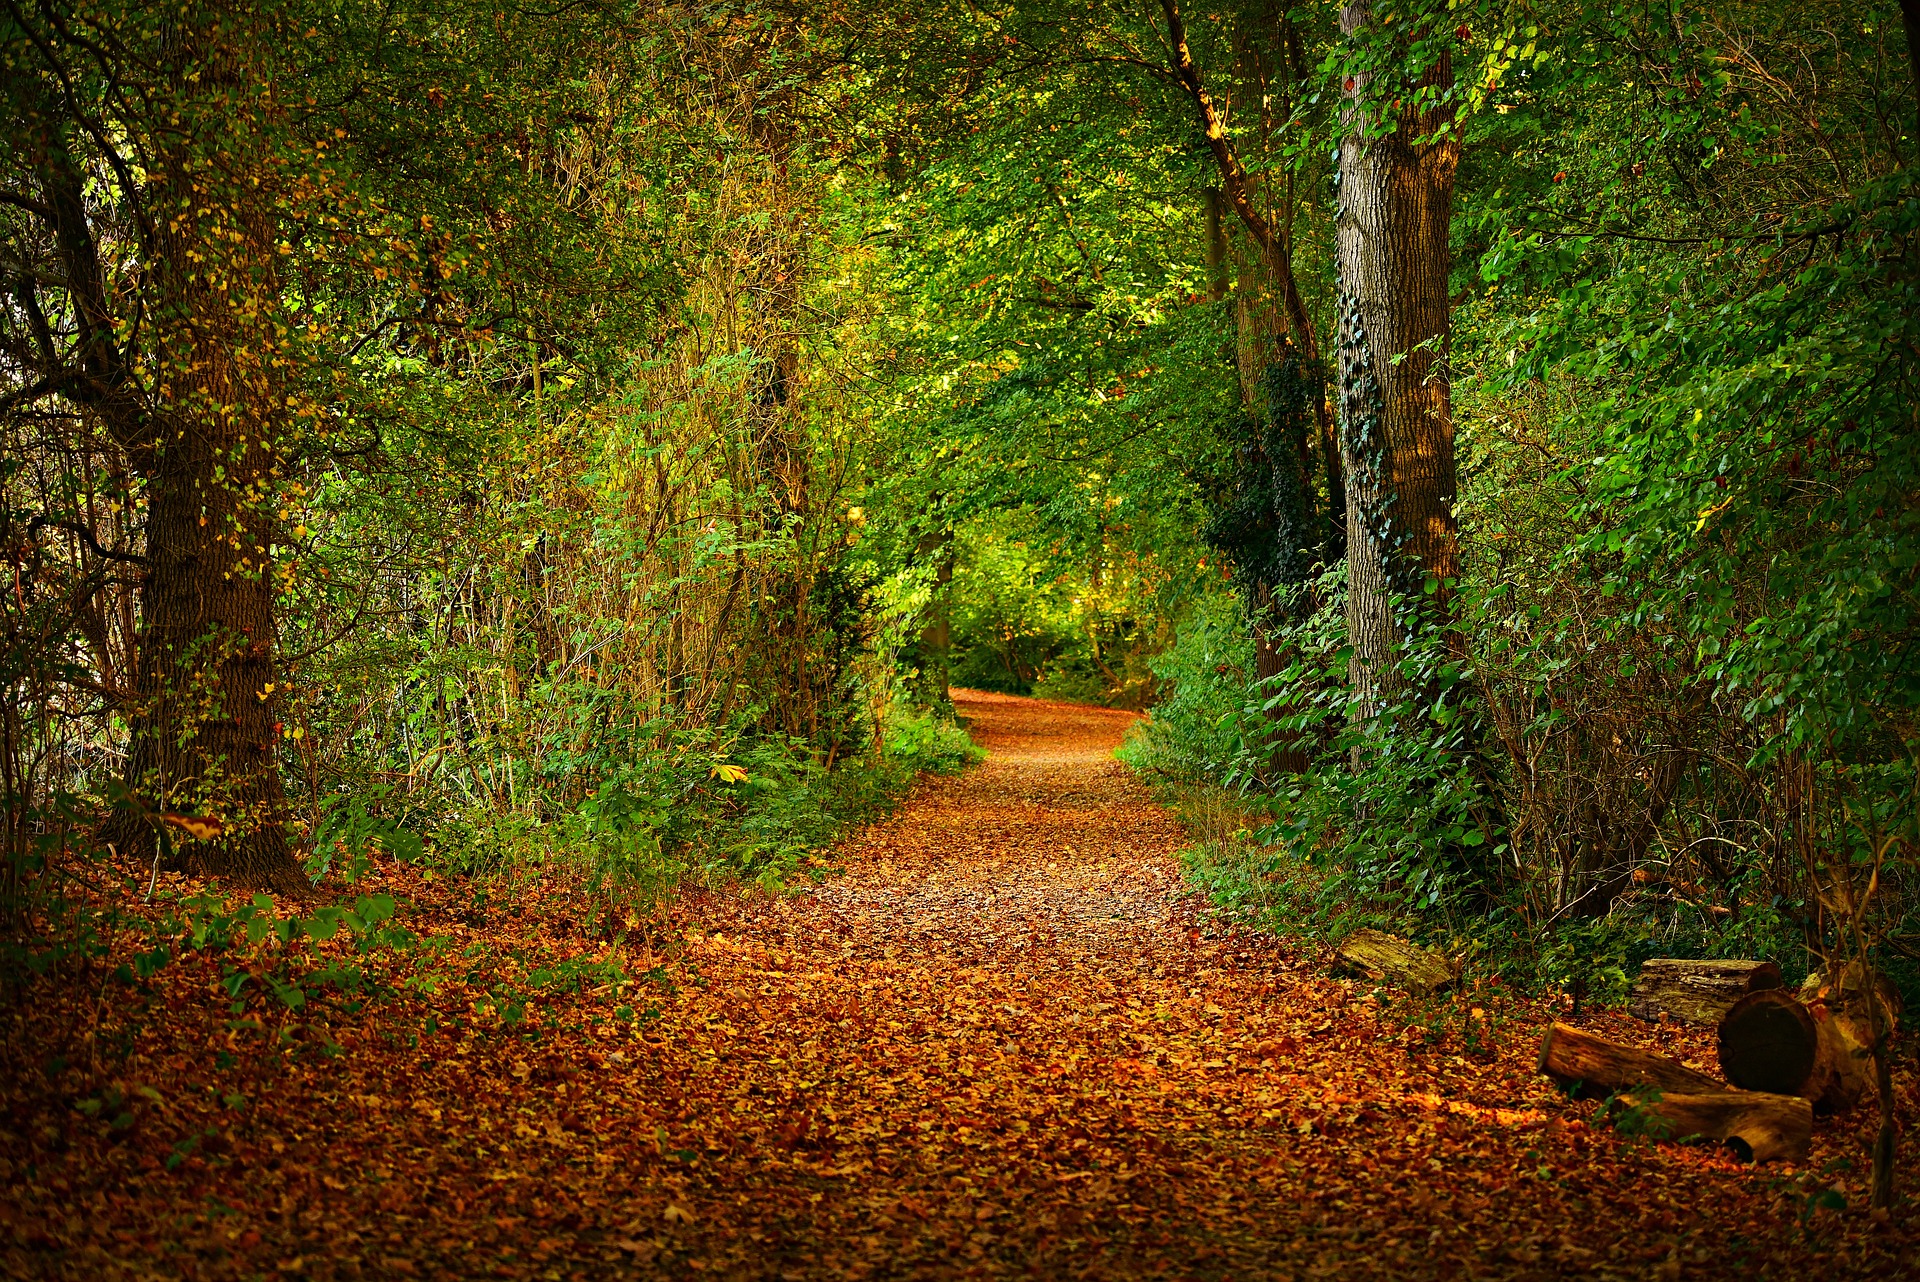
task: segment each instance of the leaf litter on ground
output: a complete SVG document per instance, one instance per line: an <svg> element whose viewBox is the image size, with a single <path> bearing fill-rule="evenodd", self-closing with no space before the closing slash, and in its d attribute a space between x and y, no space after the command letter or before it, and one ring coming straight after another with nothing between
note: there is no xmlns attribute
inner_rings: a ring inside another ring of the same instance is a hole
<svg viewBox="0 0 1920 1282"><path fill-rule="evenodd" d="M1418 1001L1332 974L1311 948L1223 923L1181 882L1179 826L1111 756L1130 714L964 691L958 699L990 758L964 776L923 779L902 810L840 846L834 875L797 894L743 888L683 892L655 928L608 941L578 886L541 880L488 907L409 866L375 870L407 930L360 952L350 937L303 942L321 979L352 959L355 983L314 982L299 1009L274 998L273 936L220 953L200 951L129 982L31 983L9 1000L1 1242L9 1274L62 1277L1161 1277L1536 1277L1903 1276L1916 1247L1911 1209L1878 1220L1862 1211L1870 1118L1822 1120L1807 1168L1743 1167L1718 1151L1622 1134L1533 1071L1540 1028L1565 1012L1483 981L1465 993ZM1599 1012L1586 1025L1712 1067L1710 1034ZM1900 1115L1913 1116L1912 1073L1903 1071Z"/></svg>

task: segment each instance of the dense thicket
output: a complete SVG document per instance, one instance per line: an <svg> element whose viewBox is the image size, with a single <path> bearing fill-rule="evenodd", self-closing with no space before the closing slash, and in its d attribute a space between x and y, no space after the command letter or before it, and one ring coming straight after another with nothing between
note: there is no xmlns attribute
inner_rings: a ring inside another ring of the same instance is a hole
<svg viewBox="0 0 1920 1282"><path fill-rule="evenodd" d="M781 875L912 764L955 756L938 714L949 682L1153 708L1131 756L1142 769L1241 798L1194 867L1224 898L1297 929L1379 918L1586 983L1651 952L1763 952L1794 965L1875 939L1896 959L1914 950L1917 530L1914 61L1893 8L1369 3L891 5L858 14L827 3L518 8L213 0L176 12L129 0L64 0L0 17L7 133L1 154L0 517L14 572L3 602L7 908L31 938L89 867L136 877L168 863L296 893L375 846L473 874L560 863L606 887L645 892L694 867Z"/></svg>

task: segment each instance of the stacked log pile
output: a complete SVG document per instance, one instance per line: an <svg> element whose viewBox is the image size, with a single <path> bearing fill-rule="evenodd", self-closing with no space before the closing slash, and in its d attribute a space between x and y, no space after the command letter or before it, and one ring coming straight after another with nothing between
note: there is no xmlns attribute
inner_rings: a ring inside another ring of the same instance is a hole
<svg viewBox="0 0 1920 1282"><path fill-rule="evenodd" d="M1900 1013L1897 992L1881 977L1853 966L1828 977L1816 974L1796 995L1781 987L1778 968L1764 962L1706 962L1659 960L1649 962L1635 990L1633 1012L1649 1018L1665 1013L1691 1023L1717 1023L1720 1066L1728 1086L1670 1057L1611 1042L1560 1022L1550 1025L1541 1047L1539 1069L1577 1097L1608 1098L1632 1114L1639 1129L1662 1138L1698 1138L1722 1143L1747 1161L1804 1161L1809 1153L1813 1112L1843 1112L1876 1095L1870 1051L1877 1014L1890 1036Z"/></svg>

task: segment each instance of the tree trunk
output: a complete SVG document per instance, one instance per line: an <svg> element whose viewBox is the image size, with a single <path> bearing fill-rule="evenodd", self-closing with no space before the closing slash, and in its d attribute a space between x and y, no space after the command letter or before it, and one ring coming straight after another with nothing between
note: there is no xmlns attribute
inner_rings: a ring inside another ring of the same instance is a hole
<svg viewBox="0 0 1920 1282"><path fill-rule="evenodd" d="M1255 678L1260 687L1287 668L1292 660L1291 628L1302 616L1315 551L1328 540L1315 528L1312 456L1314 415L1325 416L1323 382L1317 373L1317 343L1294 276L1286 228L1292 221L1292 186L1281 188L1282 212L1272 209L1274 189L1245 169L1225 128L1226 117L1242 113L1264 121L1271 115L1272 89L1288 94L1292 85L1272 85L1275 59L1272 37L1286 29L1286 16L1278 11L1236 19L1233 35L1237 75L1229 79L1221 107L1217 107L1187 49L1179 6L1171 0L1163 6L1174 47L1174 71L1196 107L1221 171L1223 186L1207 188L1209 268L1217 291L1224 293L1226 245L1222 205L1230 203L1238 212L1249 242L1239 259L1234 297L1235 354L1242 404L1253 427L1253 445L1241 451L1242 486L1268 499L1261 525L1272 530L1276 546L1264 550L1258 564L1240 564L1255 646ZM1311 747L1296 734L1277 734L1269 744L1268 765L1277 773L1299 773L1311 765ZM1308 404L1293 404L1304 389Z"/></svg>
<svg viewBox="0 0 1920 1282"><path fill-rule="evenodd" d="M235 136L260 144L273 116L270 79L255 52L236 43L252 32L251 15L223 11L193 33L178 58L176 87L196 127L168 154L150 189L159 216L156 272L164 297L156 319L165 363L158 388L167 424L147 468L149 570L144 585L131 777L161 808L216 815L225 828L218 840L189 842L185 862L217 875L298 895L310 889L291 855L285 828L286 806L278 760L281 696L275 673L273 529L284 435L284 340L277 331L280 295L274 216L258 180L273 169L270 156L244 151ZM249 173L229 169L237 155Z"/></svg>
<svg viewBox="0 0 1920 1282"><path fill-rule="evenodd" d="M1696 1138L1718 1142L1733 1152L1740 1160L1755 1163L1772 1161L1805 1162L1810 1152L1813 1109L1807 1100L1794 1096L1752 1092L1717 1092L1696 1094L1670 1093L1622 1096L1616 1103L1615 1119L1618 1127L1657 1139L1682 1140Z"/></svg>
<svg viewBox="0 0 1920 1282"><path fill-rule="evenodd" d="M1178 0L1162 0L1174 77L1193 105L1220 176L1220 186L1209 188L1209 220L1218 217L1218 200L1233 210L1256 248L1257 277L1278 300L1267 304L1279 318L1272 333L1285 336L1300 360L1317 371L1322 358L1316 327L1305 306L1294 269L1289 218L1276 223L1262 207L1259 181L1246 169L1228 127L1227 119L1193 60ZM1332 448L1336 432L1324 392L1316 390L1311 406L1323 450L1332 512L1323 550L1329 561L1344 550L1346 535L1339 527L1343 483L1338 452ZM1282 9L1266 17L1285 41L1293 35L1291 20ZM1244 56L1258 53L1242 31L1239 43ZM1288 58L1291 77L1298 75L1297 57ZM1326 379L1315 373L1313 382L1322 388ZM1243 379L1247 344L1241 343Z"/></svg>
<svg viewBox="0 0 1920 1282"><path fill-rule="evenodd" d="M100 418L144 483L147 564L139 588L139 621L131 696L122 709L131 730L126 784L135 804L118 811L107 833L128 854L172 850L174 865L297 896L310 890L289 848L279 765L272 544L285 402L274 201L280 168L267 150L277 119L269 73L256 56L257 15L221 5L179 17L161 53L168 80L149 116L128 121L130 134L153 143L144 189L127 194L143 202L147 266L140 283L148 326L116 327L75 161L62 112L43 96L29 123L51 231L59 249L81 344L73 399Z"/></svg>
<svg viewBox="0 0 1920 1282"><path fill-rule="evenodd" d="M1821 1006L1809 1007L1782 989L1756 991L1740 999L1721 1021L1718 1038L1721 1067L1729 1082L1740 1089L1795 1095L1811 1100L1825 1112L1846 1112L1877 1091L1871 1054L1872 1039L1869 1030L1846 1015L1836 1014Z"/></svg>
<svg viewBox="0 0 1920 1282"><path fill-rule="evenodd" d="M1415 86L1375 69L1348 78L1343 116L1349 132L1339 151L1336 239L1340 282L1339 319L1340 428L1346 482L1351 670L1358 716L1377 716L1407 621L1395 618L1390 598L1399 593L1422 603L1429 622L1444 622L1448 603L1446 583L1458 575L1457 529L1453 510L1456 476L1447 356L1451 330L1448 288L1450 211L1460 146L1449 106L1414 109L1416 87L1445 91L1452 83L1450 56L1443 51ZM1341 27L1350 37L1371 25L1371 3L1357 0L1341 10ZM1422 592L1429 576L1442 585L1431 597ZM1392 132L1379 134L1383 118Z"/></svg>
<svg viewBox="0 0 1920 1282"><path fill-rule="evenodd" d="M952 709L950 688L951 666L951 582L955 566L952 528L943 523L920 539L916 549L920 557L936 557L934 583L917 645L918 684L921 698L935 708L950 713ZM931 507L939 507L939 497L935 495Z"/></svg>
<svg viewBox="0 0 1920 1282"><path fill-rule="evenodd" d="M1224 200L1220 187L1208 186L1204 193L1206 229L1206 246L1210 302L1220 302L1226 298L1230 283L1227 271L1227 246L1223 214Z"/></svg>
<svg viewBox="0 0 1920 1282"><path fill-rule="evenodd" d="M1716 1025L1740 998L1753 991L1781 988L1782 982L1779 966L1769 961L1652 959L1644 962L1628 1007L1630 1013L1649 1022L1666 1014L1689 1024Z"/></svg>
<svg viewBox="0 0 1920 1282"><path fill-rule="evenodd" d="M1724 1091L1723 1084L1666 1056L1614 1043L1556 1021L1544 1036L1538 1062L1539 1070L1573 1092L1577 1098L1599 1098L1637 1087L1683 1094L1712 1094Z"/></svg>

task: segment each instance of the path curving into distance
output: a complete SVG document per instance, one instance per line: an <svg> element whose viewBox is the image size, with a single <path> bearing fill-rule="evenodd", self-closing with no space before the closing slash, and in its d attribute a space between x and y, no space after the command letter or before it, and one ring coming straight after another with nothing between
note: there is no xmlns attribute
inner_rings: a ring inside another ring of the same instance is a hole
<svg viewBox="0 0 1920 1282"><path fill-rule="evenodd" d="M783 895L743 887L682 894L650 953L630 938L622 958L636 985L546 998L524 1024L504 1024L487 997L498 970L333 1017L328 1048L283 1013L282 1040L267 1047L203 1016L213 963L162 971L178 997L157 1001L122 1072L153 1087L148 1115L123 1135L74 1113L65 1133L87 1159L35 1158L22 1201L0 1199L0 1274L73 1278L1306 1278L1903 1276L1910 1242L1899 1222L1837 1251L1809 1201L1863 1155L1871 1114L1820 1124L1808 1169L1740 1168L1722 1154L1622 1137L1554 1095L1533 1064L1546 1006L1487 988L1424 1003L1330 976L1315 950L1223 927L1181 880L1178 826L1111 754L1132 718L1102 709L958 691L956 701L991 758L957 777L924 779L897 813L841 844L830 876ZM564 881L526 884L485 913L469 887L394 867L409 917L449 967L512 955L527 969L610 949ZM1587 1015L1604 1034L1705 1060L1712 1034ZM630 1001L638 1021L607 1018Z"/></svg>
<svg viewBox="0 0 1920 1282"><path fill-rule="evenodd" d="M1181 880L1178 825L1111 754L1133 717L1109 710L959 690L954 700L990 759L958 777L924 780L903 809L836 852L843 872L800 899L710 898L685 956L707 987L673 1008L655 1031L661 1046L704 1047L659 1089L688 1091L685 1170L660 1170L638 1225L673 1224L634 1242L633 1266L769 1277L1211 1277L1712 1276L1732 1266L1726 1226L1769 1211L1764 1178L1697 1151L1629 1145L1578 1120L1532 1071L1538 1024L1491 1025L1498 1052L1462 1055L1457 1034L1429 1043L1423 1021L1459 1024L1467 1005L1381 1008L1367 984L1329 978L1319 960L1264 936L1223 932Z"/></svg>

